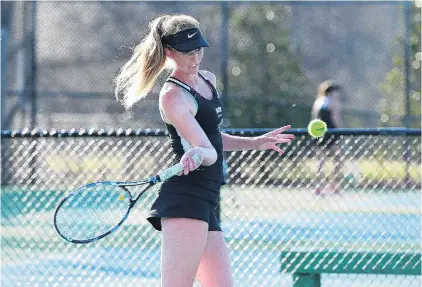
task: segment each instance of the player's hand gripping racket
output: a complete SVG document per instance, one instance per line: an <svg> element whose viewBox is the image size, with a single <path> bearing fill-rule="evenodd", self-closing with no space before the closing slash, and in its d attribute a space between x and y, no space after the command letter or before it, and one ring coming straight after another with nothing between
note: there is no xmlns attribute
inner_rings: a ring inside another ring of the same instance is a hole
<svg viewBox="0 0 422 287"><path fill-rule="evenodd" d="M160 172L156 175L150 178L144 180L128 182L120 182L106 181L90 183L73 191L63 199L61 201L56 209L54 216L54 224L57 231L61 237L70 242L75 243L87 243L95 241L108 235L119 228L119 227L127 218L131 209L142 195L146 191L155 184L163 181L178 174L184 169L183 164L179 163L171 167ZM139 185L146 185L134 199L129 191L126 187ZM201 159L196 153L192 157L199 166Z"/></svg>

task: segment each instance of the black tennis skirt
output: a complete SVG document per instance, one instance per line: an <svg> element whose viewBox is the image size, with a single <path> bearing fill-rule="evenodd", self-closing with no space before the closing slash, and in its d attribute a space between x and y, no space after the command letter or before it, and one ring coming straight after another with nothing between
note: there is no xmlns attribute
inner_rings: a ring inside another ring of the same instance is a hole
<svg viewBox="0 0 422 287"><path fill-rule="evenodd" d="M204 182L198 183L178 181L168 181L161 184L158 190L158 195L152 207L147 219L155 229L161 231L162 228L161 223L161 217L170 218L190 218L200 220L207 222L209 226L208 231L222 231L216 212L219 199L220 190L222 183L218 182Z"/></svg>

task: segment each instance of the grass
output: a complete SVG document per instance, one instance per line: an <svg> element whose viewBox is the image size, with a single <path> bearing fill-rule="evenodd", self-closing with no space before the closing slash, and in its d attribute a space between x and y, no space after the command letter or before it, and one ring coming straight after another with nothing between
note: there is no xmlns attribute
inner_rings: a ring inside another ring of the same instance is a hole
<svg viewBox="0 0 422 287"><path fill-rule="evenodd" d="M363 159L354 161L344 161L341 170L344 178L353 178L357 180L362 180L375 182L398 181L405 181L407 174L411 181L420 186L421 183L422 171L421 165L416 163L409 163L407 164L403 161L373 160L367 160ZM260 166L258 162L254 165L246 165L240 169L231 173L239 173L246 177L257 179L261 178L263 172L266 179L295 181L306 180L314 181L321 177L317 172L318 161L314 159L298 159L293 162L284 161L276 166ZM328 159L323 166L322 176L326 177L330 177L334 169L334 162Z"/></svg>
<svg viewBox="0 0 422 287"><path fill-rule="evenodd" d="M360 159L356 160L347 158L343 159L343 172L344 176L348 176L352 175L359 178L374 181L405 180L407 173L412 181L420 183L422 175L422 169L420 164L416 162L411 162L407 163L403 160L393 160L380 156L369 159ZM123 180L122 177L125 176L122 172L126 173L125 168L127 164L124 159L118 158L98 158L84 157L81 161L64 154L57 155L52 155L46 158L47 169L52 173L63 174L71 173L84 174L87 182L100 180L96 174L100 171L102 179L107 178L110 180ZM317 171L317 161L313 158L304 158L296 157L293 162L291 159L286 159L281 167L278 160L271 162L270 167L273 171L270 175L275 178L282 176L292 180L303 179L311 179L315 178ZM156 159L151 157L145 157L134 163L130 170L137 170L139 174L151 172L151 166L156 172ZM260 162L256 162L243 166L241 172L249 175L260 176L255 172ZM334 165L333 160L327 160L325 165L324 172L327 176L332 172ZM296 172L290 173L292 169ZM264 167L258 167L264 169Z"/></svg>

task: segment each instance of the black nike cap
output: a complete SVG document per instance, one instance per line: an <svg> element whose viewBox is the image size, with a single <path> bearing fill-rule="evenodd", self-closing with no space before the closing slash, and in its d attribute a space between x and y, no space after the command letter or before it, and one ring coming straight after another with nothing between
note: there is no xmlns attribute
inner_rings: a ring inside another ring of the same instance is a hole
<svg viewBox="0 0 422 287"><path fill-rule="evenodd" d="M187 29L179 32L175 34L166 36L162 38L162 43L171 47L180 52L189 52L197 49L203 47L209 47L209 45L202 35L200 29L197 28Z"/></svg>

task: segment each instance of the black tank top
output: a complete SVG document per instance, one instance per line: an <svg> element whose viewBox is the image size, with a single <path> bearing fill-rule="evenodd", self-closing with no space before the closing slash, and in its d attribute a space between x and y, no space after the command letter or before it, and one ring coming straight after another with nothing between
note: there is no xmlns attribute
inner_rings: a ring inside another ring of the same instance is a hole
<svg viewBox="0 0 422 287"><path fill-rule="evenodd" d="M217 160L212 166L202 166L186 175L173 177L167 181L185 181L194 182L202 185L208 181L224 184L223 165L223 146L221 134L219 127L222 120L222 106L216 89L200 72L199 75L212 90L213 98L210 100L206 99L188 85L181 81L173 77L169 77L167 81L181 88L188 93L193 96L197 104L197 111L195 118L207 136L217 153ZM172 150L175 155L174 164L178 163L185 152L192 147L189 144L178 132L174 126L166 123L166 127L170 135Z"/></svg>
<svg viewBox="0 0 422 287"><path fill-rule="evenodd" d="M322 104L320 109L319 109L317 117L323 121L327 124L327 128L336 128L338 127L334 124L332 112L329 108L329 104L331 100L331 98L330 96L326 96L324 99L324 103Z"/></svg>

